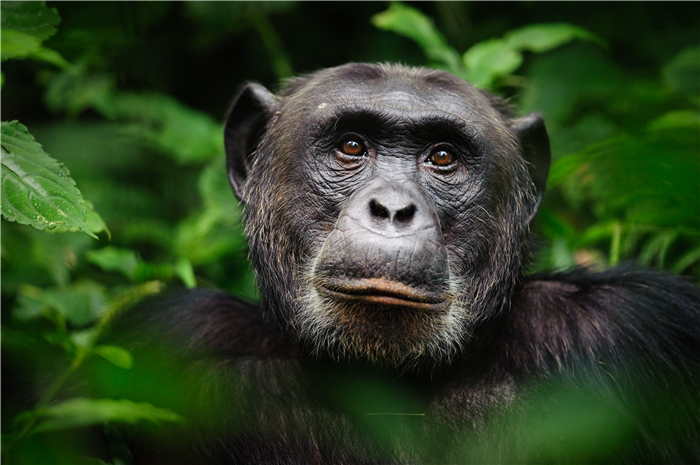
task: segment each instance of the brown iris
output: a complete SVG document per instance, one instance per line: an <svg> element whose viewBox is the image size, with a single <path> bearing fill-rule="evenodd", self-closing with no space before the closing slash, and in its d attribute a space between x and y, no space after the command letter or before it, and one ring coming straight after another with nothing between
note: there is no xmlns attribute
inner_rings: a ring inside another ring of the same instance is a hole
<svg viewBox="0 0 700 465"><path fill-rule="evenodd" d="M353 138L343 139L340 144L338 148L341 152L347 155L354 156L363 156L366 152L366 150L363 143Z"/></svg>
<svg viewBox="0 0 700 465"><path fill-rule="evenodd" d="M450 152L444 149L438 149L433 151L430 155L428 159L432 164L441 167L446 167L453 164L455 161L454 155Z"/></svg>

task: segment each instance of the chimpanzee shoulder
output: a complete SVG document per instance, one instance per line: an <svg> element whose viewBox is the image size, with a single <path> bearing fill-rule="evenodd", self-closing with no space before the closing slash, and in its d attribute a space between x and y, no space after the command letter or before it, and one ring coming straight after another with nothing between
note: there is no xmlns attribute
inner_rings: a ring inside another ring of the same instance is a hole
<svg viewBox="0 0 700 465"><path fill-rule="evenodd" d="M150 341L161 339L171 347L178 347L184 352L197 352L215 354L229 358L252 356L266 358L287 358L296 356L298 350L294 344L282 336L277 326L265 317L259 305L253 304L222 291L208 289L177 290L154 298L149 298L118 319L116 326L112 331L129 347Z"/></svg>
<svg viewBox="0 0 700 465"><path fill-rule="evenodd" d="M693 368L697 371L700 360L700 289L693 283L666 272L642 269L628 264L600 272L591 272L583 268L563 273L534 275L527 278L519 291L514 295L501 341L504 346L510 348L512 365L521 371L537 371L553 374L569 369L586 366L618 368L636 365L639 369L629 373L641 380L662 366L680 372Z"/></svg>

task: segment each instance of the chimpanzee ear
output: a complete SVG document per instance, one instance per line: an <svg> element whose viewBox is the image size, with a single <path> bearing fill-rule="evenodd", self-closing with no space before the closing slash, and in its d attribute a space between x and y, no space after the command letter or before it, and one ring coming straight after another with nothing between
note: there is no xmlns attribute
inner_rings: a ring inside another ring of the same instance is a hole
<svg viewBox="0 0 700 465"><path fill-rule="evenodd" d="M542 116L539 114L530 114L511 121L511 128L518 138L522 149L523 155L528 165L528 170L536 188L537 202L533 211L529 219L531 220L534 216L540 203L545 190L551 161L551 155L549 139Z"/></svg>
<svg viewBox="0 0 700 465"><path fill-rule="evenodd" d="M248 83L234 101L228 113L224 131L224 138L227 161L227 168L230 182L235 194L240 201L245 201L242 194L255 151L262 136L267 123L276 110L277 102L275 96L262 85L255 83Z"/></svg>

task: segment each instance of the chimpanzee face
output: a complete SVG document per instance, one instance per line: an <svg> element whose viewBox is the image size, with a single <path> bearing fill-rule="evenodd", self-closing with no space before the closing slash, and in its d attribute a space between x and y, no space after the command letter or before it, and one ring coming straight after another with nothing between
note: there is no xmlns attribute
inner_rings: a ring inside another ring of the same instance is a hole
<svg viewBox="0 0 700 465"><path fill-rule="evenodd" d="M541 172L549 167L546 133L539 117L509 120L486 95L446 72L391 66L353 64L322 71L293 81L276 97L257 84L247 87L233 106L227 125L227 150L230 177L236 193L246 206L251 255L267 305L288 330L313 351L395 365L449 359L467 339L475 322L494 315L507 301L525 261L528 223L535 212L542 187ZM535 148L547 151L545 155L527 155L518 140L532 140L537 133Z"/></svg>

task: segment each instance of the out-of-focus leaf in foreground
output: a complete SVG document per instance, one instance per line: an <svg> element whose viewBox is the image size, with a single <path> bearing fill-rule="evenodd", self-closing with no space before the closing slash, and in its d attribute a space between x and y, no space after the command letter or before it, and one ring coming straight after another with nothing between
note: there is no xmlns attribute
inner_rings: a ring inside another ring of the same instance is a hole
<svg viewBox="0 0 700 465"><path fill-rule="evenodd" d="M136 403L126 400L75 398L43 409L37 413L42 416L49 417L44 421L39 423L33 431L34 433L61 430L98 424L106 422L118 422L134 424L145 422L159 423L164 422L181 422L182 418L170 410L159 408L147 403Z"/></svg>
<svg viewBox="0 0 700 465"><path fill-rule="evenodd" d="M1 123L2 143L2 200L1 209L3 218L23 224L28 224L37 229L54 229L59 226L79 229L92 237L97 238L90 229L86 221L87 208L79 191L67 168L44 152L42 147L28 131L25 126L16 121Z"/></svg>

